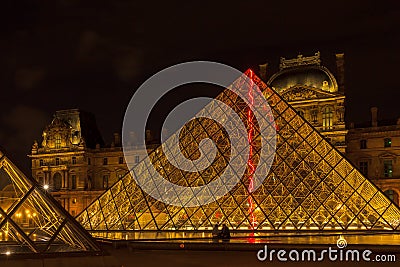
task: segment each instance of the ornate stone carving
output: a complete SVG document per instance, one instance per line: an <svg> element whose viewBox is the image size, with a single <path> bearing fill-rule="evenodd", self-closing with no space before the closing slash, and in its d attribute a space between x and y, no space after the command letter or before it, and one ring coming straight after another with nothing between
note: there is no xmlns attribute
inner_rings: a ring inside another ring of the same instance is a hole
<svg viewBox="0 0 400 267"><path fill-rule="evenodd" d="M282 70L288 68L301 66L310 65L321 65L320 52L316 52L314 56L304 57L304 56L300 54L295 58L291 59L287 59L283 57L280 58L280 70Z"/></svg>
<svg viewBox="0 0 400 267"><path fill-rule="evenodd" d="M290 101L302 100L309 99L313 99L318 98L318 96L316 92L311 90L299 87L297 87L292 89L291 89L286 92L285 91L282 95L285 100Z"/></svg>

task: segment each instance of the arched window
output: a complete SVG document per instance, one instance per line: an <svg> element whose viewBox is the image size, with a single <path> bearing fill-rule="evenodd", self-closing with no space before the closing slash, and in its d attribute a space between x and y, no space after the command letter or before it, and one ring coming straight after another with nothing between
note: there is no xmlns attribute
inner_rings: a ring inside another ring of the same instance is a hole
<svg viewBox="0 0 400 267"><path fill-rule="evenodd" d="M53 179L53 190L55 191L59 191L61 189L62 185L62 179L61 174L57 172L58 173L54 174Z"/></svg>
<svg viewBox="0 0 400 267"><path fill-rule="evenodd" d="M323 130L327 130L332 129L333 123L333 111L331 107L325 107L323 110L322 116L323 122Z"/></svg>
<svg viewBox="0 0 400 267"><path fill-rule="evenodd" d="M61 135L59 134L58 133L55 137L55 148L59 149L60 147L61 149Z"/></svg>
<svg viewBox="0 0 400 267"><path fill-rule="evenodd" d="M398 204L399 202L398 194L393 190L387 190L384 192L387 197L395 203Z"/></svg>

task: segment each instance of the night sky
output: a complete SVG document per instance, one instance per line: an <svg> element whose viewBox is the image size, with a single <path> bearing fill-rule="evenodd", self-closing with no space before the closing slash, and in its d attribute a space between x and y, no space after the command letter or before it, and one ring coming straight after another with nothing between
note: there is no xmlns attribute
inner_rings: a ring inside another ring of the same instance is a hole
<svg viewBox="0 0 400 267"><path fill-rule="evenodd" d="M43 128L49 123L54 112L61 109L78 108L94 113L105 141L109 143L113 133L120 130L125 109L136 88L154 73L173 64L193 60L209 60L228 64L243 71L250 67L256 69L259 64L270 62L270 74L277 69L280 55L287 58L296 56L299 52L306 56L321 50L323 64L334 71L334 53L345 52L346 68L346 122L361 122L369 120L371 106L379 106L379 119L400 118L398 72L400 64L399 9L395 8L396 1L264 1L257 2L240 1L136 1L106 0L86 1L70 0L34 1L2 1L0 52L0 88L1 92L0 119L0 144L22 169L29 173L30 164L27 156L34 140L40 140ZM195 89L188 87L183 95L187 97L214 94L204 89ZM170 103L182 100L174 96Z"/></svg>

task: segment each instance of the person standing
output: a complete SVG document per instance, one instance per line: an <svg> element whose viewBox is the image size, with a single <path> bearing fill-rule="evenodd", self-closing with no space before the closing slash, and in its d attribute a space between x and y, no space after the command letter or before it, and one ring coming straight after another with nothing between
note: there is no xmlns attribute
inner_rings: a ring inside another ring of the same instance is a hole
<svg viewBox="0 0 400 267"><path fill-rule="evenodd" d="M219 227L219 225L217 224L215 224L212 231L212 237L214 238L218 238L220 234Z"/></svg>

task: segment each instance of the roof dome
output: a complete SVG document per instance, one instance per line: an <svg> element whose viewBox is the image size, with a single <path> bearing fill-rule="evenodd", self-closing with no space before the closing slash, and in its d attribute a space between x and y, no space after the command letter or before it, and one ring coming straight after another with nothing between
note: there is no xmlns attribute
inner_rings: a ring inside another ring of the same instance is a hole
<svg viewBox="0 0 400 267"><path fill-rule="evenodd" d="M302 86L311 87L322 90L330 92L337 92L338 88L336 80L331 72L326 68L322 66L303 66L299 67L283 69L272 76L268 82L268 84L274 88L278 92L296 86Z"/></svg>

